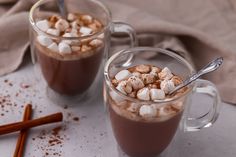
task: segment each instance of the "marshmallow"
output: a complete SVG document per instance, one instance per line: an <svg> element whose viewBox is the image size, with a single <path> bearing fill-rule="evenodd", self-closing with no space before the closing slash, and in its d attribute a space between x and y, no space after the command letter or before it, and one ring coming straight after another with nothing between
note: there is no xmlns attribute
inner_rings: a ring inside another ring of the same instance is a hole
<svg viewBox="0 0 236 157"><path fill-rule="evenodd" d="M60 31L56 29L49 28L46 32L49 34L53 35L58 36L60 35Z"/></svg>
<svg viewBox="0 0 236 157"><path fill-rule="evenodd" d="M144 83L145 84L149 84L155 82L155 76L151 74L142 74L141 76Z"/></svg>
<svg viewBox="0 0 236 157"><path fill-rule="evenodd" d="M78 25L76 21L72 22L71 25L72 29L78 29L79 26Z"/></svg>
<svg viewBox="0 0 236 157"><path fill-rule="evenodd" d="M162 81L160 85L161 89L166 93L164 94L167 94L174 90L175 88L174 82L170 80L165 80L163 81Z"/></svg>
<svg viewBox="0 0 236 157"><path fill-rule="evenodd" d="M116 80L120 81L121 80L128 79L131 75L131 73L127 70L122 70L115 75Z"/></svg>
<svg viewBox="0 0 236 157"><path fill-rule="evenodd" d="M165 94L163 90L159 89L150 89L150 92L151 100L160 100L165 99Z"/></svg>
<svg viewBox="0 0 236 157"><path fill-rule="evenodd" d="M49 49L55 52L58 52L59 51L58 46L54 41L53 43L48 46Z"/></svg>
<svg viewBox="0 0 236 157"><path fill-rule="evenodd" d="M79 31L81 34L82 32L82 36L84 36L89 35L92 31L92 29L87 27L82 26Z"/></svg>
<svg viewBox="0 0 236 157"><path fill-rule="evenodd" d="M89 43L91 46L98 47L103 44L103 41L99 39L95 39L93 40Z"/></svg>
<svg viewBox="0 0 236 157"><path fill-rule="evenodd" d="M113 91L112 92L111 90L110 95L113 101L115 101L118 105L122 103L120 102L124 102L125 100L123 98Z"/></svg>
<svg viewBox="0 0 236 157"><path fill-rule="evenodd" d="M158 73L161 71L160 68L155 67L151 67L151 72L149 73L155 76L158 76Z"/></svg>
<svg viewBox="0 0 236 157"><path fill-rule="evenodd" d="M140 107L139 113L142 117L147 118L155 117L157 113L156 108L155 110L152 106L148 105L144 105Z"/></svg>
<svg viewBox="0 0 236 157"><path fill-rule="evenodd" d="M134 90L136 90L144 87L145 86L142 80L139 78L135 76L131 76L128 80L131 84Z"/></svg>
<svg viewBox="0 0 236 157"><path fill-rule="evenodd" d="M136 112L140 109L138 108L142 105L135 103L131 103L129 107L127 109L128 111L132 112Z"/></svg>
<svg viewBox="0 0 236 157"><path fill-rule="evenodd" d="M77 52L81 50L80 46L71 46L71 48L73 52Z"/></svg>
<svg viewBox="0 0 236 157"><path fill-rule="evenodd" d="M82 15L81 17L81 21L82 19L84 23L88 24L92 23L93 19L90 15Z"/></svg>
<svg viewBox="0 0 236 157"><path fill-rule="evenodd" d="M95 23L97 27L100 28L102 27L102 23L99 21L95 19L94 20L94 25Z"/></svg>
<svg viewBox="0 0 236 157"><path fill-rule="evenodd" d="M68 28L69 28L69 24L66 20L62 19L60 19L55 23L55 27L57 30L64 31Z"/></svg>
<svg viewBox="0 0 236 157"><path fill-rule="evenodd" d="M103 39L105 36L103 32L102 34L101 34L97 36L99 39Z"/></svg>
<svg viewBox="0 0 236 157"><path fill-rule="evenodd" d="M131 93L132 91L132 87L130 83L126 81L121 81L116 88L118 90L124 94Z"/></svg>
<svg viewBox="0 0 236 157"><path fill-rule="evenodd" d="M70 54L71 52L71 47L67 44L63 42L60 42L58 46L59 48L59 53L62 54Z"/></svg>
<svg viewBox="0 0 236 157"><path fill-rule="evenodd" d="M175 86L176 86L182 83L182 82L181 78L177 76L173 76L171 79L171 81L173 81Z"/></svg>
<svg viewBox="0 0 236 157"><path fill-rule="evenodd" d="M166 108L164 107L160 107L159 110L159 116L166 116L170 115L170 114Z"/></svg>
<svg viewBox="0 0 236 157"><path fill-rule="evenodd" d="M37 39L40 44L44 46L48 46L52 44L53 42L51 39L46 36L43 35L39 35L38 37L37 35Z"/></svg>
<svg viewBox="0 0 236 157"><path fill-rule="evenodd" d="M49 29L49 22L46 20L40 20L42 21L37 21L36 24L37 27L41 30L45 32Z"/></svg>
<svg viewBox="0 0 236 157"><path fill-rule="evenodd" d="M162 71L158 74L159 78L164 80L165 79L170 79L174 76L173 75L169 69L169 68L166 67L162 69Z"/></svg>
<svg viewBox="0 0 236 157"><path fill-rule="evenodd" d="M81 50L83 52L90 51L92 48L90 46L86 45L82 45Z"/></svg>
<svg viewBox="0 0 236 157"><path fill-rule="evenodd" d="M73 32L69 33L66 33L62 36L65 37L69 37L67 38L73 37L77 37L78 36L77 33L71 33ZM68 44L76 43L77 40L64 40L61 42L64 42Z"/></svg>
<svg viewBox="0 0 236 157"><path fill-rule="evenodd" d="M73 21L77 18L76 17L73 13L69 13L67 16L67 20L72 21Z"/></svg>
<svg viewBox="0 0 236 157"><path fill-rule="evenodd" d="M150 72L150 67L147 65L138 65L136 68L137 71L141 73L146 73Z"/></svg>
<svg viewBox="0 0 236 157"><path fill-rule="evenodd" d="M133 72L132 75L137 77L140 78L141 78L141 73L137 72Z"/></svg>
<svg viewBox="0 0 236 157"><path fill-rule="evenodd" d="M137 93L137 98L141 100L150 100L150 92L148 88L144 88L140 89Z"/></svg>

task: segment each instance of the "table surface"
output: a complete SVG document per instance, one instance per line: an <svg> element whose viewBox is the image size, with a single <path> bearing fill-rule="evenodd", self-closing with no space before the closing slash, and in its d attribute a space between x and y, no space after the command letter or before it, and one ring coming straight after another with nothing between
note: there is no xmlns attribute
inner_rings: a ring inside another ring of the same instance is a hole
<svg viewBox="0 0 236 157"><path fill-rule="evenodd" d="M0 78L0 124L18 121L22 119L25 104L32 103L34 111L33 116L34 118L57 112L63 112L64 118L63 124L59 123L45 126L41 126L30 130L26 145L25 153L25 157L92 157L113 157L124 156L120 152L112 135L111 129L107 118L102 99L102 91L94 93L93 98L79 104L67 103L59 105L47 99L45 92L45 88L41 85L41 80L34 76L35 70L31 63L27 63L20 67L18 71ZM236 157L236 137L235 135L236 125L235 121L236 117L236 107L223 102L221 109L220 117L213 127L196 132L184 133L179 130L176 134L175 138L166 150L161 156L170 157L223 157ZM5 135L0 137L0 143L1 157L12 157L15 148L18 132L13 134ZM204 105L208 101L208 97L199 99L199 95L196 95L193 101L194 104L200 104ZM61 126L62 126L58 134L52 131ZM197 106L197 110L201 107Z"/></svg>

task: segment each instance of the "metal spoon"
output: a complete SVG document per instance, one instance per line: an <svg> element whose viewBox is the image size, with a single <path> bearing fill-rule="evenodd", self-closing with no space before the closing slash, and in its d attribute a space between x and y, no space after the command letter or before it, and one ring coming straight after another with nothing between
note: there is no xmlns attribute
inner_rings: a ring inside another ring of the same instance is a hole
<svg viewBox="0 0 236 157"><path fill-rule="evenodd" d="M223 57L220 57L214 60L209 63L199 71L191 76L187 79L181 84L179 85L171 92L168 94L172 94L174 93L180 89L188 85L192 82L194 81L201 76L207 73L214 71L220 67L220 66L223 62Z"/></svg>
<svg viewBox="0 0 236 157"><path fill-rule="evenodd" d="M65 0L58 0L57 2L61 16L65 19L66 19L67 15L67 11L65 5Z"/></svg>

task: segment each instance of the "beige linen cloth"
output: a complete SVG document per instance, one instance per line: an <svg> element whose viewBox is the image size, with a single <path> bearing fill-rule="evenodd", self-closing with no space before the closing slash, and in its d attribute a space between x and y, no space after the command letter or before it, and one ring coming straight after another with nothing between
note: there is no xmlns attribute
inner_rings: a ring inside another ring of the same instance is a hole
<svg viewBox="0 0 236 157"><path fill-rule="evenodd" d="M164 48L169 48L177 51L191 62L192 59L197 69L198 69L211 60L219 56L224 57L224 64L220 69L206 76L206 78L210 80L216 84L224 101L236 103L236 96L234 92L236 92L236 43L236 1L232 0L159 0L102 0L110 9L112 13L114 21L120 21L127 22L135 28L138 34L139 40L139 44L145 46L156 46ZM14 71L19 67L22 62L23 57L29 45L28 28L28 11L31 6L37 0L0 0L0 75L4 75Z"/></svg>

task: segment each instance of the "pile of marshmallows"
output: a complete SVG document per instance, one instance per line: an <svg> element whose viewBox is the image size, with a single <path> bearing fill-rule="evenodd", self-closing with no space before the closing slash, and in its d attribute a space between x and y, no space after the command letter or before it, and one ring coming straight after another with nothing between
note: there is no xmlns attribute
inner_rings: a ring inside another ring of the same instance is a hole
<svg viewBox="0 0 236 157"><path fill-rule="evenodd" d="M134 68L134 72L132 69L132 72L128 70L123 70L117 73L112 81L113 84L116 88L118 90L122 93L128 96L139 99L140 100L148 100L146 101L152 100L152 101L165 99L168 94L178 85L182 82L181 78L177 76L174 76L170 70L166 67L162 69L159 68L154 66L144 65L139 65L135 67ZM142 105L139 110L139 114L144 117L152 117L156 115L156 110L154 106L152 105ZM122 100L121 98L114 94L110 93L113 100L119 105L119 102L123 101ZM133 104L130 105L136 105L130 108L137 108L138 105L133 103Z"/></svg>
<svg viewBox="0 0 236 157"><path fill-rule="evenodd" d="M100 21L99 21L91 16L86 14L77 14L69 13L66 20L58 16L52 16L47 19L41 20L36 22L36 26L42 31L56 37L82 37L90 35L100 31L103 26ZM85 40L85 42L77 40L62 40L59 42L48 37L44 35L39 34L37 37L38 42L42 45L55 52L58 52L63 55L64 54L69 54L73 52L77 52L79 51L83 52L91 50L93 47L97 47L102 45L103 43L104 34L99 35L96 39L90 40Z"/></svg>

